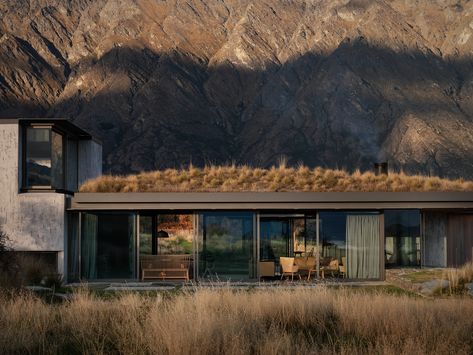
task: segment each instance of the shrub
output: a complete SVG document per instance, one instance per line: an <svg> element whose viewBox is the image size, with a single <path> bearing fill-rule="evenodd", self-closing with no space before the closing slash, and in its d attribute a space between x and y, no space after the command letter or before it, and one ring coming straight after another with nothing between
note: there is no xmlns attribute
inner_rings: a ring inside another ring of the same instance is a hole
<svg viewBox="0 0 473 355"><path fill-rule="evenodd" d="M49 287L45 284L51 285L55 284L54 278L56 280L58 276L55 275L56 271L54 268L39 257L30 255L23 255L19 254L21 255L17 255L16 260L19 270L18 277L20 281L23 286L38 285Z"/></svg>
<svg viewBox="0 0 473 355"><path fill-rule="evenodd" d="M9 238L7 234L0 228L0 286L4 287L8 287L17 286L16 281L16 269L17 271L16 263L16 259L9 246Z"/></svg>
<svg viewBox="0 0 473 355"><path fill-rule="evenodd" d="M43 277L40 283L42 286L50 288L54 291L58 291L62 288L64 284L64 280L62 275L57 273L52 273Z"/></svg>
<svg viewBox="0 0 473 355"><path fill-rule="evenodd" d="M443 278L449 280L449 294L461 294L466 292L466 284L473 282L473 261L472 261L465 264L461 267L457 269L449 269L444 272Z"/></svg>

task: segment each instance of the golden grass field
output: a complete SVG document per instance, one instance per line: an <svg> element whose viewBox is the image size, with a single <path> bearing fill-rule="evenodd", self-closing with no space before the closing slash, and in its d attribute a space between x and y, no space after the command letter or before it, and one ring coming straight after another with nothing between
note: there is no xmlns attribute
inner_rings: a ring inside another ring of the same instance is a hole
<svg viewBox="0 0 473 355"><path fill-rule="evenodd" d="M302 191L325 192L362 191L473 191L473 181L440 179L442 178L416 175L410 176L403 173L393 173L377 176L372 172L359 172L349 173L345 171L319 168L312 169L305 166L294 168L281 165L267 169L233 165L225 166L209 166L202 168L190 167L183 169L169 169L162 171L144 172L139 174L124 176L105 175L88 181L82 185L80 192L183 192L194 191L198 192L211 191L223 192L236 191Z"/></svg>
<svg viewBox="0 0 473 355"><path fill-rule="evenodd" d="M77 354L262 354L449 354L471 354L473 350L473 300L469 298L426 299L417 297L397 296L379 292L355 291L348 289L309 288L250 290L198 288L171 294L143 295L130 293L108 298L98 297L82 289L69 301L54 306L27 294L20 295L3 293L0 299L0 347L2 353Z"/></svg>

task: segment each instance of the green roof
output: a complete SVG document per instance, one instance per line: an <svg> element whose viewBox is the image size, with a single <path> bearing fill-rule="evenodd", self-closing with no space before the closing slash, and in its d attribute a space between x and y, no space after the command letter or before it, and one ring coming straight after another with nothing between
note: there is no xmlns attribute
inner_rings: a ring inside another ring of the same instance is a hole
<svg viewBox="0 0 473 355"><path fill-rule="evenodd" d="M125 176L104 175L84 183L80 188L80 192L234 192L253 191L257 192L298 191L326 192L371 191L383 191L390 192L401 191L405 192L438 191L473 191L473 182L462 179L452 180L434 177L391 172L387 175L376 175L372 172L363 172L357 171L350 173L343 170L336 170L321 168L311 168L304 166L293 168L284 166L274 167L265 169L231 165L233 166L210 166L202 168L198 168L191 166L185 169L170 169L148 172Z"/></svg>

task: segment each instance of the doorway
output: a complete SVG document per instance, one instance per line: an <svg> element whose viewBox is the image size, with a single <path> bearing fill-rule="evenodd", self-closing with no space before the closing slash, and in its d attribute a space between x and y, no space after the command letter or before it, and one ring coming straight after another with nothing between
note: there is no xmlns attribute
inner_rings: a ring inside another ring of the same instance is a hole
<svg viewBox="0 0 473 355"><path fill-rule="evenodd" d="M276 272L280 271L279 261L280 257L304 256L315 256L317 247L316 232L317 228L315 216L295 215L260 215L260 230L259 261L266 262L275 262Z"/></svg>

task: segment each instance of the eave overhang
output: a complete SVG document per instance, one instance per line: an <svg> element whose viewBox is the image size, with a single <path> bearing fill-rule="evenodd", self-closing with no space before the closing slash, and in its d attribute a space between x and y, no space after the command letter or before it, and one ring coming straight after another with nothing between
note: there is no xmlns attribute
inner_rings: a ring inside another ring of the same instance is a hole
<svg viewBox="0 0 473 355"><path fill-rule="evenodd" d="M297 210L328 209L332 210L377 209L473 209L473 192L155 192L143 192L141 193L76 193L72 200L69 210L74 211L101 210Z"/></svg>

